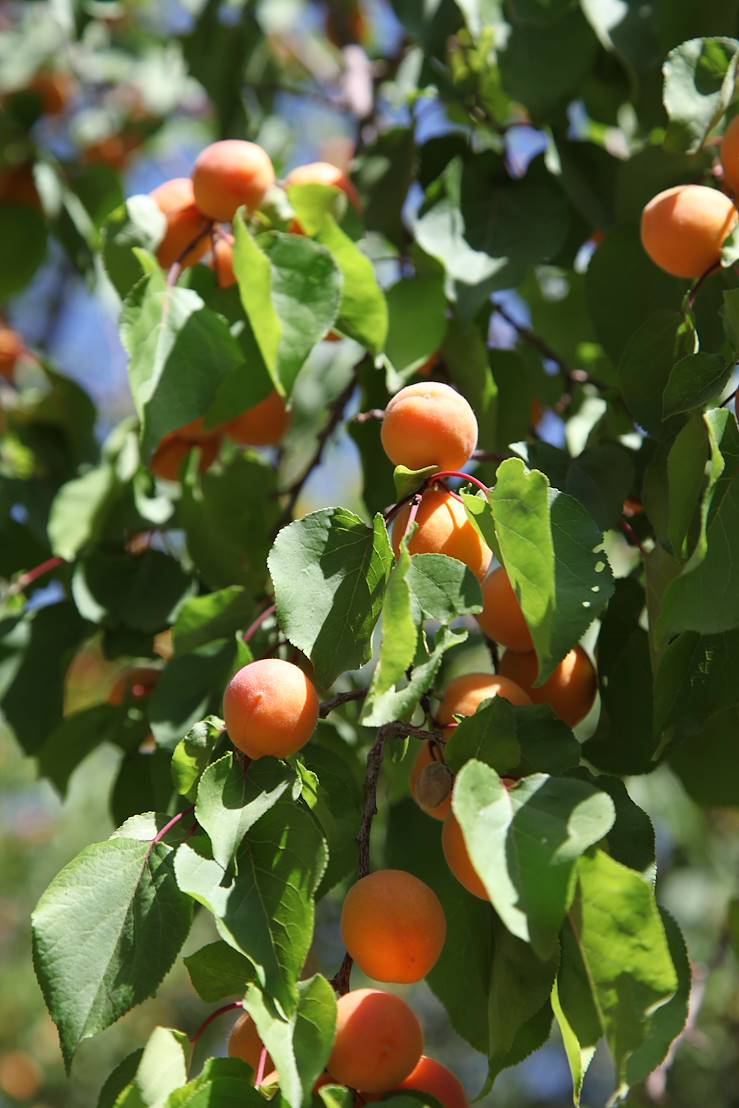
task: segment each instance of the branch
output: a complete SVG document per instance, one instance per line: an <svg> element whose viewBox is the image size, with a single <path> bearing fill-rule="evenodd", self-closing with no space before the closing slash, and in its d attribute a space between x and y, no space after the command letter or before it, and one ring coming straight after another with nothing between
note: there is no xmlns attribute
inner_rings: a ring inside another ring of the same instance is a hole
<svg viewBox="0 0 739 1108"><path fill-rule="evenodd" d="M214 226L213 221L209 221L206 225L183 249L168 270L166 282L170 288L176 285L182 270L184 266L184 262L190 252L206 237L210 236Z"/></svg>
<svg viewBox="0 0 739 1108"><path fill-rule="evenodd" d="M364 698L367 694L368 689L359 689L337 694L331 699L322 703L320 707L319 716L322 719L326 718L332 711L346 703L358 700Z"/></svg>

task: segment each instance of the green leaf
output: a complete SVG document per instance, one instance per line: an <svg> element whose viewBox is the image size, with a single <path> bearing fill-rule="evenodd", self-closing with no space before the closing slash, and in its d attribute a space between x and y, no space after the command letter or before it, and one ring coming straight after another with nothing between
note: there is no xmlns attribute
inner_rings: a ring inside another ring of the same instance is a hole
<svg viewBox="0 0 739 1108"><path fill-rule="evenodd" d="M103 464L89 470L81 476L64 484L55 497L49 516L48 531L53 553L71 562L83 548L97 537L104 514L118 485L114 468L109 464Z"/></svg>
<svg viewBox="0 0 739 1108"><path fill-rule="evenodd" d="M511 790L506 789L493 769L473 759L463 767L457 777L452 800L453 811L462 828L470 858L486 888L491 902L510 932L530 944L540 957L550 957L556 946L557 936L573 896L573 877L577 858L608 833L616 814L610 797L581 781L538 774L523 779Z"/></svg>
<svg viewBox="0 0 739 1108"><path fill-rule="evenodd" d="M430 466L417 470L411 470L403 465L397 465L392 473L397 501L405 499L418 490L425 480L439 470L439 466Z"/></svg>
<svg viewBox="0 0 739 1108"><path fill-rule="evenodd" d="M236 643L219 640L205 645L190 653L174 656L168 663L148 702L148 715L157 743L167 749L173 749L195 724L202 720L210 710L220 709L223 690L232 673L237 657Z"/></svg>
<svg viewBox="0 0 739 1108"><path fill-rule="evenodd" d="M100 1032L155 992L174 960L190 930L191 907L176 885L172 868L172 850L162 843L156 845L131 839L115 838L89 846L57 875L39 901L32 917L34 966L49 1010L58 1028L65 1062L68 1070L81 1041Z"/></svg>
<svg viewBox="0 0 739 1108"><path fill-rule="evenodd" d="M254 970L249 960L222 940L218 940L209 944L183 959L188 971L193 987L203 1001L207 1003L213 1003L231 997L243 997L247 986L254 978Z"/></svg>
<svg viewBox="0 0 739 1108"><path fill-rule="evenodd" d="M178 884L182 890L207 907L213 915L221 937L235 949L246 956L254 966L259 984L272 998L286 1017L295 1011L298 999L297 984L312 940L314 917L314 894L326 867L327 853L323 838L312 816L292 800L282 799L263 815L247 834L240 853L238 875L229 880L222 866L185 843L178 849L175 865Z"/></svg>
<svg viewBox="0 0 739 1108"><path fill-rule="evenodd" d="M406 683L397 688L390 688L382 694L374 696L371 702L365 701L361 718L362 726L379 726L395 720L408 720L423 696L433 685L446 652L467 639L467 631L455 632L447 627L442 627L429 648L425 635L419 636L418 647L412 670Z"/></svg>
<svg viewBox="0 0 739 1108"><path fill-rule="evenodd" d="M268 566L274 587L278 621L289 641L312 659L319 686L328 687L343 672L363 665L371 657L371 636L380 614L385 588L393 563L393 557L382 516L377 515L372 528L366 525L353 513L341 508L329 508L318 511L290 524L279 532L268 558Z"/></svg>
<svg viewBox="0 0 739 1108"><path fill-rule="evenodd" d="M219 387L228 374L244 362L243 354L224 317L211 310L194 290L168 285L158 267L134 286L124 301L121 318L121 338L130 358L129 375L134 402L141 425L142 453L147 460L166 434L204 415L215 399Z"/></svg>
<svg viewBox="0 0 739 1108"><path fill-rule="evenodd" d="M66 793L70 777L79 764L95 749L106 741L110 741L115 737L120 721L120 710L110 704L97 704L67 716L49 733L36 753L40 773L49 779L62 794Z"/></svg>
<svg viewBox="0 0 739 1108"><path fill-rule="evenodd" d="M739 685L735 679L739 662L739 630L719 635L700 636L692 632L683 633L671 642L663 653L654 684L655 706L655 729L660 733L670 726L674 742L701 735L706 723L716 714L739 707Z"/></svg>
<svg viewBox="0 0 739 1108"><path fill-rule="evenodd" d="M418 554L411 559L407 577L407 582L414 597L427 617L446 624L459 617L476 613L482 609L482 599L479 582L473 573L457 559L440 554Z"/></svg>
<svg viewBox="0 0 739 1108"><path fill-rule="evenodd" d="M166 218L155 201L147 195L131 196L123 205L116 208L105 221L102 234L102 256L106 271L119 296L123 299L142 275L142 267L132 248L139 247L153 254L164 236L166 225Z"/></svg>
<svg viewBox="0 0 739 1108"><path fill-rule="evenodd" d="M175 649L178 653L187 652L216 639L228 638L238 631L243 630L248 626L253 609L253 597L241 586L235 585L211 593L186 600L180 609L172 629Z"/></svg>
<svg viewBox="0 0 739 1108"><path fill-rule="evenodd" d="M618 370L625 401L635 420L656 437L661 437L668 432L663 427L663 396L669 388L674 366L680 355L680 342L684 321L679 312L662 310L649 316L629 340L618 366Z"/></svg>
<svg viewBox="0 0 739 1108"><path fill-rule="evenodd" d="M233 255L233 264L243 308L252 330L256 344L275 386L282 393L286 392L278 371L278 352L280 347L282 324L272 297L272 271L269 260L259 247L247 229L241 214L237 213L233 223L235 239Z"/></svg>
<svg viewBox="0 0 739 1108"><path fill-rule="evenodd" d="M246 774L242 764L235 760L233 753L229 753L205 769L198 786L195 810L197 821L210 837L214 861L227 871L236 855L244 836L259 818L275 804L295 780L294 771L288 765L274 758L263 758L250 765Z"/></svg>
<svg viewBox="0 0 739 1108"><path fill-rule="evenodd" d="M8 204L4 202L0 206L0 239L3 243L4 262L0 270L0 301L6 302L26 287L45 258L47 251L47 227L42 214L29 205Z"/></svg>
<svg viewBox="0 0 739 1108"><path fill-rule="evenodd" d="M446 300L442 277L403 278L387 290L388 328L385 351L397 374L403 380L419 369L441 348L446 330Z"/></svg>
<svg viewBox="0 0 739 1108"><path fill-rule="evenodd" d="M663 66L664 88L664 104L669 118L668 141L672 148L694 152L699 150L733 99L737 74L737 45L734 39L716 38L696 38L682 43L669 53Z"/></svg>
<svg viewBox="0 0 739 1108"><path fill-rule="evenodd" d="M388 309L384 295L377 281L372 262L339 227L334 219L327 215L324 219L315 240L329 250L343 277L343 282L337 320L339 330L363 345L373 354L379 353L384 347L388 328Z"/></svg>
<svg viewBox="0 0 739 1108"><path fill-rule="evenodd" d="M143 1048L139 1048L124 1058L109 1076L102 1088L98 1099L96 1108L114 1108L118 1097L134 1077L140 1060L143 1054Z"/></svg>
<svg viewBox="0 0 739 1108"><path fill-rule="evenodd" d="M559 773L576 766L579 762L580 748L571 731L547 706L515 706L502 697L495 697L480 706L475 714L464 719L460 722L446 748L446 760L453 772L459 771L467 761L473 758L490 766L500 775L521 776L534 772Z"/></svg>
<svg viewBox="0 0 739 1108"><path fill-rule="evenodd" d="M79 613L91 622L115 627L120 626L149 633L154 633L169 627L179 606L191 588L190 578L175 559L155 550L149 549L134 557L123 553L113 553L97 550L77 561L72 580L72 591Z"/></svg>
<svg viewBox="0 0 739 1108"><path fill-rule="evenodd" d="M702 407L718 396L730 377L733 370L733 361L727 365L727 359L718 354L714 354L699 352L680 359L673 367L663 393L663 415L665 419L673 415Z"/></svg>
<svg viewBox="0 0 739 1108"><path fill-rule="evenodd" d="M714 463L709 469L706 482L706 466L711 450L710 429L703 415L695 413L684 425L671 445L667 459L667 510L668 514L666 525L667 537L675 554L683 559L687 557L691 527L706 485L710 488L714 482L711 478L712 470L723 468L717 448ZM660 487L664 488L664 477L660 473ZM705 544L705 520L702 535Z"/></svg>
<svg viewBox="0 0 739 1108"><path fill-rule="evenodd" d="M250 1067L240 1059L230 1058L210 1058L206 1062L202 1071L195 1079L170 1095L165 1108L263 1108L265 1098L252 1084L254 1075Z"/></svg>
<svg viewBox="0 0 739 1108"><path fill-rule="evenodd" d="M376 701L403 681L415 658L418 631L414 617L411 590L407 579L412 561L404 542L399 558L388 579L383 599L382 614L382 638L376 665L362 711L362 719L372 719Z"/></svg>
<svg viewBox="0 0 739 1108"><path fill-rule="evenodd" d="M594 63L598 47L598 43L582 12L576 8L552 25L537 26L514 24L500 58L500 70L506 92L512 97L525 105L536 121L545 119L554 113L579 92Z"/></svg>
<svg viewBox="0 0 739 1108"><path fill-rule="evenodd" d="M287 1021L274 1013L268 999L254 985L247 988L243 1005L255 1021L259 1035L275 1065L279 1078L280 1094L291 1108L300 1108L310 1100L313 1085L324 1070L332 1050L336 1024L336 996L329 982L319 974L298 983L298 1000L296 1009Z"/></svg>
<svg viewBox="0 0 739 1108"><path fill-rule="evenodd" d="M581 858L578 865L579 893L570 915L572 942L563 948L563 966L569 948L577 961L572 970L585 1004L590 996L590 1011L586 1014L591 1033L578 1039L592 1044L596 1020L612 1052L616 1068L617 1092L623 1094L626 1090L629 1058L644 1044L649 1042L651 1027L649 1017L674 995L678 987L678 980L652 886L641 876L598 850ZM568 1020L572 1021L560 979L559 998Z"/></svg>
<svg viewBox="0 0 739 1108"><path fill-rule="evenodd" d="M491 368L486 342L477 320L468 325L454 318L450 321L442 353L454 381L473 408L478 422L478 445L480 449L493 450L497 447L499 398L497 381ZM530 404L527 404L526 433L528 433Z"/></svg>
<svg viewBox="0 0 739 1108"><path fill-rule="evenodd" d="M115 1102L115 1108L165 1108L169 1095L187 1082L190 1053L190 1043L185 1033L168 1028L156 1027L149 1038L133 1079L128 1088Z"/></svg>
<svg viewBox="0 0 739 1108"><path fill-rule="evenodd" d="M669 765L681 781L686 791L693 801L707 808L736 807L739 794L739 768L735 754L735 739L739 725L739 710L735 707L718 713L705 722L700 734L685 742L681 743L668 753Z"/></svg>
<svg viewBox="0 0 739 1108"><path fill-rule="evenodd" d="M210 716L194 725L174 749L171 762L172 781L178 793L190 801L194 801L197 794L197 786L210 760L212 754L225 729L224 721L215 716Z"/></svg>
<svg viewBox="0 0 739 1108"><path fill-rule="evenodd" d="M309 744L301 750L298 767L303 777L302 798L310 808L322 830L328 846L329 856L328 864L317 893L319 898L339 881L355 870L357 857L356 842L362 812L362 790L356 756L339 737L334 727L327 722L321 721ZM311 788L306 781L306 773L310 774Z"/></svg>
<svg viewBox="0 0 739 1108"><path fill-rule="evenodd" d="M470 517L482 521L484 537L497 547L530 629L539 661L539 680L545 680L603 609L613 593L613 580L599 528L578 501L550 487L544 473L528 470L520 459L505 460L498 468L496 484L487 500L463 494ZM484 526L487 513L492 514L493 534Z"/></svg>

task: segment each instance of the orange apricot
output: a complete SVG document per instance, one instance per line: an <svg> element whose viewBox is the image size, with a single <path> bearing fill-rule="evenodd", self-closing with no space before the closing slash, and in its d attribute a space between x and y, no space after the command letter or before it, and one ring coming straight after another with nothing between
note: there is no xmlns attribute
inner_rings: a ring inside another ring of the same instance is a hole
<svg viewBox="0 0 739 1108"><path fill-rule="evenodd" d="M161 670L151 667L132 667L124 672L117 680L113 686L108 697L108 702L115 706L121 706L126 700L139 701L149 698L161 677Z"/></svg>
<svg viewBox="0 0 739 1108"><path fill-rule="evenodd" d="M418 751L412 767L410 778L410 790L414 800L425 813L433 818L443 821L451 809L451 791L454 777L439 756L435 757L431 743L423 743Z"/></svg>
<svg viewBox="0 0 739 1108"><path fill-rule="evenodd" d="M500 673L514 681L524 690L533 704L547 704L570 727L576 726L589 712L593 705L597 689L597 681L595 668L590 658L581 646L577 645L559 664L549 678L539 688L534 685L538 671L538 662L535 652L506 652L501 660Z"/></svg>
<svg viewBox="0 0 739 1108"><path fill-rule="evenodd" d="M413 554L436 553L453 557L465 563L479 579L484 577L492 559L492 552L468 518L463 504L444 488L433 488L425 493L415 518L418 526L409 543L409 552ZM410 514L410 505L406 505L398 514L393 527L392 543L397 557Z"/></svg>
<svg viewBox="0 0 739 1108"><path fill-rule="evenodd" d="M729 124L723 136L720 148L720 159L724 174L724 180L731 191L735 194L739 192L739 116L735 116Z"/></svg>
<svg viewBox="0 0 739 1108"><path fill-rule="evenodd" d="M504 568L498 567L482 583L483 610L476 617L483 631L487 637L515 651L530 651L534 646L530 631L509 578Z"/></svg>
<svg viewBox="0 0 739 1108"><path fill-rule="evenodd" d="M656 264L671 275L683 278L698 278L719 262L723 243L735 226L738 217L736 208L730 199L720 191L701 185L688 184L674 187L659 193L644 208L641 221L641 238L645 251Z"/></svg>
<svg viewBox="0 0 739 1108"><path fill-rule="evenodd" d="M235 1022L228 1040L228 1056L241 1059L251 1067L256 1075L263 1046L253 1019L248 1013L243 1012ZM274 1069L274 1064L271 1058L267 1053L264 1069L265 1074Z"/></svg>
<svg viewBox="0 0 739 1108"><path fill-rule="evenodd" d="M481 879L472 864L464 839L461 827L451 812L444 823L442 830L442 845L444 856L451 871L457 879L470 893L483 900L489 900L489 896Z"/></svg>
<svg viewBox="0 0 739 1108"><path fill-rule="evenodd" d="M206 233L208 222L195 205L192 184L188 178L174 178L155 188L150 194L166 218L166 228L164 237L157 250L157 258L161 266L167 268L179 261L182 265L191 266L201 259L210 247Z"/></svg>
<svg viewBox="0 0 739 1108"><path fill-rule="evenodd" d="M263 446L274 445L280 442L284 436L290 421L290 414L283 396L273 390L265 399L224 425L222 430L235 442L242 445Z"/></svg>
<svg viewBox="0 0 739 1108"><path fill-rule="evenodd" d="M178 482L184 461L192 449L200 448L199 470L204 473L213 463L219 452L221 440L220 430L204 431L202 417L184 426L165 435L151 458L149 465L154 475L167 480Z"/></svg>
<svg viewBox="0 0 739 1108"><path fill-rule="evenodd" d="M429 886L412 874L396 869L386 869L373 872L353 885L345 898L341 918L341 930L346 948L362 971L368 976L384 982L409 983L423 979L438 961L446 938L446 917L437 896Z"/></svg>
<svg viewBox="0 0 739 1108"><path fill-rule="evenodd" d="M483 673L464 674L452 680L445 690L436 715L437 722L444 728L449 728L457 715L466 716L474 715L480 705L486 700L499 696L515 705L527 705L532 702L526 692L513 681L503 675Z"/></svg>
<svg viewBox="0 0 739 1108"><path fill-rule="evenodd" d="M361 209L361 202L356 188L346 173L338 167L327 162L319 162L321 161L298 166L290 171L285 179L286 186L315 184L335 187L341 190L358 210Z"/></svg>
<svg viewBox="0 0 739 1108"><path fill-rule="evenodd" d="M13 379L17 362L24 353L25 345L20 335L12 328L0 325L0 377L9 381Z"/></svg>
<svg viewBox="0 0 739 1108"><path fill-rule="evenodd" d="M232 287L238 282L234 271L233 260L233 253L234 237L229 233L218 237L214 243L212 265L218 284L222 288Z"/></svg>
<svg viewBox="0 0 739 1108"><path fill-rule="evenodd" d="M233 744L253 759L268 755L286 757L303 747L313 733L317 723L320 704L315 686L301 669L292 663L277 658L265 658L250 663L238 670L229 683L224 695L223 710L227 730Z"/></svg>
<svg viewBox="0 0 739 1108"><path fill-rule="evenodd" d="M468 461L477 444L478 426L473 410L465 398L448 385L441 382L425 381L405 386L390 401L386 408L381 430L381 441L386 454L395 465L404 465L412 471L435 465L444 470L458 470Z"/></svg>
<svg viewBox="0 0 739 1108"><path fill-rule="evenodd" d="M424 1092L432 1095L445 1108L468 1108L469 1102L462 1084L453 1072L441 1063L423 1054L416 1067L400 1085L397 1091L406 1090Z"/></svg>
<svg viewBox="0 0 739 1108"><path fill-rule="evenodd" d="M419 1061L423 1047L423 1035L418 1019L406 1002L396 995L376 989L365 988L351 991L338 999L336 1037L328 1065L328 1070L338 1082L354 1089L371 1093L382 1093L394 1088L411 1073Z"/></svg>
<svg viewBox="0 0 739 1108"><path fill-rule="evenodd" d="M211 144L204 149L196 160L192 176L195 200L199 210L211 219L222 221L231 221L239 207L243 205L250 210L256 210L262 203L267 192L275 184L275 175L271 160L261 146L242 140L223 140Z"/></svg>

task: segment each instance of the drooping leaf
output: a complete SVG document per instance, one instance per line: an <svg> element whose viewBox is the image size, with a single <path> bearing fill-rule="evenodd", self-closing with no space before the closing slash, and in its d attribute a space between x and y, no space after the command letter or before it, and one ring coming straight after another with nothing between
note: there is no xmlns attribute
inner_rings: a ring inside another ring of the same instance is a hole
<svg viewBox="0 0 739 1108"><path fill-rule="evenodd" d="M694 152L700 148L732 100L737 76L737 42L729 38L696 38L682 43L669 52L663 67L664 87L664 104L670 120L668 138L672 148Z"/></svg>
<svg viewBox="0 0 739 1108"><path fill-rule="evenodd" d="M248 591L241 586L236 585L201 596L189 598L180 609L172 629L175 651L185 652L217 639L228 638L239 630L243 630L248 626L253 605L253 600Z"/></svg>
<svg viewBox="0 0 739 1108"><path fill-rule="evenodd" d="M377 354L383 349L388 329L388 310L384 295L377 281L372 263L342 230L331 216L327 215L324 219L315 240L329 250L343 277L341 297L336 324L340 330L366 347L372 353Z"/></svg>
<svg viewBox="0 0 739 1108"><path fill-rule="evenodd" d="M576 766L579 760L579 747L570 729L545 705L516 707L503 697L496 697L480 707L475 714L461 720L446 748L446 760L452 770L457 771L472 758L491 766L500 775L519 776L534 772L559 773Z"/></svg>
<svg viewBox="0 0 739 1108"><path fill-rule="evenodd" d="M242 997L246 990L247 984L254 980L254 970L249 960L221 939L207 945L183 959L188 971L193 987L203 1001L207 1003L213 1003L231 997Z"/></svg>
<svg viewBox="0 0 739 1108"><path fill-rule="evenodd" d="M157 1027L150 1036L137 1067L135 1075L127 1088L115 1101L115 1108L164 1108L171 1093L186 1083L190 1058L190 1043L185 1033L169 1028Z"/></svg>
<svg viewBox="0 0 739 1108"><path fill-rule="evenodd" d="M173 751L171 763L172 780L176 791L190 801L195 801L198 784L208 764L217 744L223 736L225 729L223 720L215 716L210 716L196 723L179 742Z"/></svg>
<svg viewBox="0 0 739 1108"><path fill-rule="evenodd" d="M419 604L425 616L443 623L448 623L459 617L476 613L482 609L482 598L477 578L461 561L441 554L418 554L411 559L407 580L413 596Z"/></svg>
<svg viewBox="0 0 739 1108"><path fill-rule="evenodd" d="M238 1058L210 1058L206 1062L200 1074L191 1082L172 1093L166 1103L165 1108L230 1108L260 1108L264 1103L264 1097L253 1085L254 1076L250 1067Z"/></svg>

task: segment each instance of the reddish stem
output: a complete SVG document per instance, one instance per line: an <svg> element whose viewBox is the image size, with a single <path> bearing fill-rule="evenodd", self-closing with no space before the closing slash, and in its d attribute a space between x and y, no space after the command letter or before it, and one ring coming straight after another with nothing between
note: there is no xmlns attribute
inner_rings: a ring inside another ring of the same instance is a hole
<svg viewBox="0 0 739 1108"><path fill-rule="evenodd" d="M455 478L474 484L487 495L491 489L474 476L460 471L443 471L433 475L432 481L438 481Z"/></svg>
<svg viewBox="0 0 739 1108"><path fill-rule="evenodd" d="M178 813L172 817L156 835L151 841L151 849L163 840L169 831L186 816L194 813L194 805L191 805L190 807Z"/></svg>
<svg viewBox="0 0 739 1108"><path fill-rule="evenodd" d="M624 518L621 519L621 528L624 533L640 551L642 555L646 554L642 543L635 531L630 522Z"/></svg>
<svg viewBox="0 0 739 1108"><path fill-rule="evenodd" d="M190 1038L190 1042L194 1050L198 1042L209 1025L224 1013L237 1009L243 1008L243 1001L235 1001L220 1007L209 1015L198 1028Z"/></svg>
<svg viewBox="0 0 739 1108"><path fill-rule="evenodd" d="M272 604L259 615L244 633L243 638L244 643L248 643L261 625L275 613L276 609L276 605Z"/></svg>
<svg viewBox="0 0 739 1108"><path fill-rule="evenodd" d="M21 575L9 588L6 593L6 599L25 591L26 588L40 578L65 564L65 560L60 557L53 557L43 562L34 568Z"/></svg>
<svg viewBox="0 0 739 1108"><path fill-rule="evenodd" d="M423 499L423 491L415 493L412 499L409 513L403 535L401 539L401 544L408 536L415 521Z"/></svg>
<svg viewBox="0 0 739 1108"><path fill-rule="evenodd" d="M262 1084L265 1074L267 1055L267 1051L266 1046L262 1045L259 1058L255 1081L255 1085L258 1087Z"/></svg>

